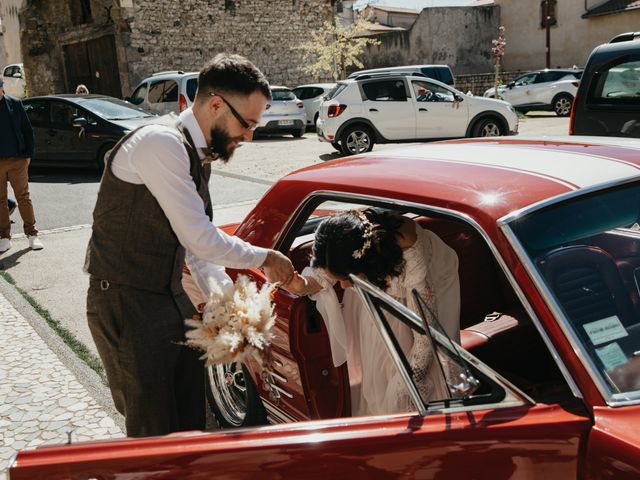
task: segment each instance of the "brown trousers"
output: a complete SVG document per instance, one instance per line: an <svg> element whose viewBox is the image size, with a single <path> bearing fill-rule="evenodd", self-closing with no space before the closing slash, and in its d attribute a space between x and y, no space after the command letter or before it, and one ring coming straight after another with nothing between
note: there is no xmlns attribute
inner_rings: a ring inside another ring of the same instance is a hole
<svg viewBox="0 0 640 480"><path fill-rule="evenodd" d="M29 193L28 170L30 159L22 157L4 157L0 159L0 238L10 238L11 225L7 205L7 182L10 183L14 192L23 224L24 233L29 236L33 235L37 235L38 231L35 227L35 217L33 208Z"/></svg>
<svg viewBox="0 0 640 480"><path fill-rule="evenodd" d="M205 429L206 424L205 413L204 366L197 352L179 344L184 340L184 321L171 295L155 293L99 280L91 276L87 299L87 311L88 323L106 372L115 406L125 417L127 435L131 437L162 435L180 431Z"/></svg>

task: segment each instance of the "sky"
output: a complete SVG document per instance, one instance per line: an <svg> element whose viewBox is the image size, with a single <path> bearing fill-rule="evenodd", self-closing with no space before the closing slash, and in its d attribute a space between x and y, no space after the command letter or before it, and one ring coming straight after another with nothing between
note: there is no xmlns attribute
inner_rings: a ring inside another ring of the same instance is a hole
<svg viewBox="0 0 640 480"><path fill-rule="evenodd" d="M428 7L464 6L472 5L477 2L474 0L357 0L353 6L357 9L364 8L367 4L380 6L406 8L410 8L418 10Z"/></svg>

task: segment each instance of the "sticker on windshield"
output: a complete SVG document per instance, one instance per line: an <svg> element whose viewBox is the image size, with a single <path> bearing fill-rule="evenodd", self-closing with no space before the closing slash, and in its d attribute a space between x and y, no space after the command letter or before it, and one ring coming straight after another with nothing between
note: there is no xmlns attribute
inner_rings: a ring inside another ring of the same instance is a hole
<svg viewBox="0 0 640 480"><path fill-rule="evenodd" d="M621 348L618 344L614 342L604 347L598 348L597 347L596 351L606 370L611 370L620 365L627 364L627 358Z"/></svg>
<svg viewBox="0 0 640 480"><path fill-rule="evenodd" d="M610 317L585 324L584 327L586 332L594 346L596 346L606 342L628 336L628 333L616 315Z"/></svg>

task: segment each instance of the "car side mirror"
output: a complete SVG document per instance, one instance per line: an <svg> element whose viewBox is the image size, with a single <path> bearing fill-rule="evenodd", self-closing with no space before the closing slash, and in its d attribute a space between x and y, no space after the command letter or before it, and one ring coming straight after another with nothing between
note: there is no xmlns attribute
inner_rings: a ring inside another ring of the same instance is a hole
<svg viewBox="0 0 640 480"><path fill-rule="evenodd" d="M455 94L454 93L454 97L455 101L460 102L464 101L463 100L463 97L461 95Z"/></svg>
<svg viewBox="0 0 640 480"><path fill-rule="evenodd" d="M509 82L507 85L507 88L511 89L515 86L515 82L511 81L513 82Z"/></svg>
<svg viewBox="0 0 640 480"><path fill-rule="evenodd" d="M22 78L22 74L19 72L17 72L13 74L13 78Z"/></svg>
<svg viewBox="0 0 640 480"><path fill-rule="evenodd" d="M83 129L87 127L88 126L88 122L86 118L82 117L78 117L74 119L72 124L73 126L74 127Z"/></svg>

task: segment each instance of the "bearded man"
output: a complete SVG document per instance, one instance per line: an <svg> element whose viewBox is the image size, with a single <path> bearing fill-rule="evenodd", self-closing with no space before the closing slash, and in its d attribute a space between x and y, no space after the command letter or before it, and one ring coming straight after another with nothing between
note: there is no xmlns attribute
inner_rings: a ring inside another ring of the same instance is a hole
<svg viewBox="0 0 640 480"><path fill-rule="evenodd" d="M250 141L271 96L266 78L249 60L237 55L219 54L201 69L197 94L193 105L178 116L168 116L128 134L113 149L106 163L93 216L93 229L87 252L85 270L91 275L87 303L88 323L104 366L116 408L124 415L128 436L148 436L205 428L204 367L196 352L184 346L184 320L196 312L180 284L186 249L191 257L222 266L237 268L263 267L269 281L286 283L293 276L293 268L288 258L279 252L253 246L216 228L211 221L212 211L209 189L210 161L216 158L227 162L240 142Z"/></svg>

